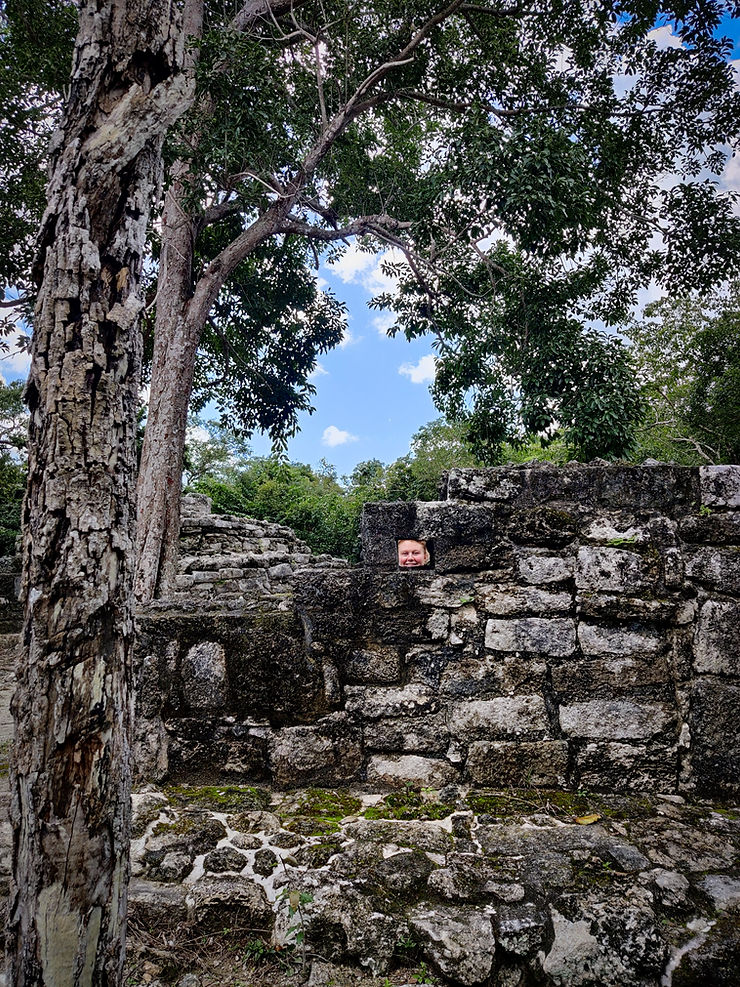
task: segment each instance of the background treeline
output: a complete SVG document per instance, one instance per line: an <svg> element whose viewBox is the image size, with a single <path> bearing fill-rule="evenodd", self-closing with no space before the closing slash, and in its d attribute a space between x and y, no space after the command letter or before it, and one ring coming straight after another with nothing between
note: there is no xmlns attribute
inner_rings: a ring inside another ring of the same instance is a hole
<svg viewBox="0 0 740 987"><path fill-rule="evenodd" d="M501 442L484 457L470 437L465 418L451 422L441 418L424 425L412 438L409 453L387 465L375 459L358 464L349 476L339 477L333 466L323 460L318 468L277 457L253 457L247 440L215 423L194 423L189 432L183 481L186 489L211 496L214 511L288 524L316 552L359 560L359 523L363 504L372 500L436 500L441 472L455 466L481 466L546 459L560 464L577 457L578 450L567 442L567 432L555 430L538 437L524 433L518 441ZM638 463L650 458L688 465L740 462L740 283L695 299L666 299L652 305L624 333L630 344L627 350L642 407L641 419L631 427L627 454L621 461ZM0 554L12 554L19 531L25 478L24 450L26 425L21 383L0 384ZM583 388L593 402L602 400L595 388ZM617 414L615 407L598 408L600 416ZM610 459L607 447L598 452Z"/></svg>

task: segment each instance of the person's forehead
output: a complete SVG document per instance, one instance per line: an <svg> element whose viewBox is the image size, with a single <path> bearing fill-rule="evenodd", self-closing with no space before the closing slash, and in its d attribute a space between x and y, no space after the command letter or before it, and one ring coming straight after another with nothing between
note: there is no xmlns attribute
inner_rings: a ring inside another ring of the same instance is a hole
<svg viewBox="0 0 740 987"><path fill-rule="evenodd" d="M423 543L421 541L410 539L403 539L399 541L399 547L423 547Z"/></svg>

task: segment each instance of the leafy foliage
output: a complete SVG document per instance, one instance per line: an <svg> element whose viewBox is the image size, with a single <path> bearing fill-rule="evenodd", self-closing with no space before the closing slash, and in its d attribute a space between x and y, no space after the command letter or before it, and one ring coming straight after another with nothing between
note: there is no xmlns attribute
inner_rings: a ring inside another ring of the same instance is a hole
<svg viewBox="0 0 740 987"><path fill-rule="evenodd" d="M531 280L525 268L507 247L498 247L499 264L518 269L521 280L513 296L502 290L496 305L483 310L462 298L444 314L433 394L436 403L449 419L463 424L475 455L488 466L503 461L506 443L515 446L536 436L546 443L560 438L576 458L587 460L597 456L619 458L629 450L642 410L629 353L616 336L594 330L584 331L576 318L566 316L571 287L552 281ZM400 304L418 300L418 286L408 280Z"/></svg>
<svg viewBox="0 0 740 987"><path fill-rule="evenodd" d="M441 361L434 396L441 411L464 424L479 456L489 463L501 459L502 445L534 434L559 435L581 457L625 455L641 409L628 356L614 338L581 328L595 318L611 324L625 320L639 287L652 279L697 288L723 278L739 264L740 223L714 179L740 132L740 101L727 63L729 44L714 35L730 4L715 0L680 5L557 2L544 8L526 3L493 12L479 4L444 13L428 0L349 5L307 2L241 33L212 9L198 50L199 100L173 140L170 154L188 162L190 178L185 200L195 219L203 260L216 256L205 242L236 245L244 234L263 230L260 250L277 238L300 239L304 263L330 244L330 261L355 234L369 251L394 247L400 292L380 296L374 304L392 310L408 338L432 332ZM221 296L221 319L240 306L228 286ZM208 206L217 189L222 209L217 221ZM224 422L237 423L227 410L231 388L220 405ZM663 45L658 27L671 30L676 43Z"/></svg>
<svg viewBox="0 0 740 987"><path fill-rule="evenodd" d="M9 385L0 382L0 555L14 555L16 540L21 530L21 512L26 483L25 453L27 430L27 417L23 401L23 385L17 381Z"/></svg>
<svg viewBox="0 0 740 987"><path fill-rule="evenodd" d="M0 287L5 293L11 287L30 298L33 293L31 270L34 254L34 242L45 203L45 161L48 145L69 76L78 15L75 5L65 0L6 0L0 13L0 226L4 233L0 245Z"/></svg>
<svg viewBox="0 0 740 987"><path fill-rule="evenodd" d="M641 432L638 456L688 463L740 463L740 282L735 282L726 289L695 298L679 297L667 298L648 307L643 320L632 325L628 333L634 345L647 411Z"/></svg>
<svg viewBox="0 0 740 987"><path fill-rule="evenodd" d="M276 450L284 450L289 437L296 433L298 413L314 411L310 401L316 390L310 379L318 355L334 347L342 338L345 327L344 308L330 292L319 290L314 273L306 266L305 243L269 241L254 251L229 279L218 299L203 333L194 377L191 410L196 414L212 403L219 412L221 426L248 435L257 429L268 433Z"/></svg>
<svg viewBox="0 0 740 987"><path fill-rule="evenodd" d="M436 499L441 472L453 466L480 465L467 448L459 428L438 420L422 427L413 437L409 454L386 466L376 459L358 464L350 476L340 481L333 467L325 462L319 472L304 464L286 462L277 458L251 457L243 446L239 448L234 436L211 422L208 440L194 440L189 443L187 458L193 464L207 464L206 474L192 466L192 489L212 497L214 511L273 521L289 525L317 553L325 553L358 561L360 550L359 527L363 504L369 501Z"/></svg>
<svg viewBox="0 0 740 987"><path fill-rule="evenodd" d="M740 98L728 62L730 43L716 35L723 16L737 13L727 0L655 4L653 0L523 3L489 11L484 4L442 9L429 0L351 4L310 0L299 5L280 5L243 31L232 8L207 2L204 34L195 40L199 97L170 139L166 163L176 165L194 244L192 284L182 285L184 304L207 275L224 270L202 339L195 381L195 410L214 398L223 424L245 432L265 427L280 449L313 396L309 377L316 355L338 342L343 315L336 301L317 290L312 268L328 245L330 260L355 235L371 250L394 248L401 290L375 302L397 314L397 332L433 334L440 361L434 395L441 412L463 424L481 460L499 461L503 443L558 436L582 458L625 455L640 409L628 356L614 339L582 326L624 322L639 288L654 279L677 290L705 290L740 266L740 222L716 179L740 134ZM74 26L74 6L61 0L6 3L0 97L8 118L0 195L12 232L3 283L28 283L30 231L42 205L39 180L42 148L60 101Z"/></svg>

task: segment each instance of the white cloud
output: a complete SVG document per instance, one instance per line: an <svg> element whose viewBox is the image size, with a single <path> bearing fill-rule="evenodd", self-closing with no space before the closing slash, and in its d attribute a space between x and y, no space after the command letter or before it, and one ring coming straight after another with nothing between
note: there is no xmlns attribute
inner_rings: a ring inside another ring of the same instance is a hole
<svg viewBox="0 0 740 987"><path fill-rule="evenodd" d="M365 290L374 295L382 292L395 293L397 285L397 279L395 275L390 275L383 270L383 262L397 264L406 262L403 253L395 247L373 257L374 264L361 276L360 281Z"/></svg>
<svg viewBox="0 0 740 987"><path fill-rule="evenodd" d="M680 37L673 34L671 25L667 25L653 30L648 34L648 38L654 42L659 50L671 48L679 48L684 47Z"/></svg>
<svg viewBox="0 0 740 987"><path fill-rule="evenodd" d="M329 375L329 372L325 369L321 363L317 361L316 365L312 372L309 375L308 379L311 380L315 379L321 376Z"/></svg>
<svg viewBox="0 0 740 987"><path fill-rule="evenodd" d="M384 337L387 336L388 330L395 324L396 319L393 313L389 312L385 312L372 319L372 324L379 334Z"/></svg>
<svg viewBox="0 0 740 987"><path fill-rule="evenodd" d="M358 246L353 243L344 251L340 257L331 264L332 271L345 283L356 283L360 281L360 275L375 265L376 261L375 255L360 250Z"/></svg>
<svg viewBox="0 0 740 987"><path fill-rule="evenodd" d="M431 354L421 357L417 364L407 363L400 365L398 373L409 377L412 383L431 383L435 377L435 357Z"/></svg>
<svg viewBox="0 0 740 987"><path fill-rule="evenodd" d="M188 426L186 433L186 441L203 443L207 442L211 437L207 429L200 425Z"/></svg>
<svg viewBox="0 0 740 987"><path fill-rule="evenodd" d="M397 278L384 272L382 268L383 262L399 263L405 261L402 252L394 248L375 254L363 251L353 242L338 259L331 264L331 270L345 283L359 284L369 293L373 295L383 292L395 292Z"/></svg>
<svg viewBox="0 0 740 987"><path fill-rule="evenodd" d="M322 443L329 447L334 447L357 441L358 437L345 430L338 429L335 425L331 425L324 430L322 437Z"/></svg>
<svg viewBox="0 0 740 987"><path fill-rule="evenodd" d="M30 369L31 357L29 350L14 348L20 340L27 340L27 333L18 333L16 340L8 343L9 349L7 354L0 356L0 364L2 371L4 377L12 376L27 378Z"/></svg>
<svg viewBox="0 0 740 987"><path fill-rule="evenodd" d="M348 327L345 327L342 338L338 345L339 348L342 349L360 342L363 338L354 335Z"/></svg>

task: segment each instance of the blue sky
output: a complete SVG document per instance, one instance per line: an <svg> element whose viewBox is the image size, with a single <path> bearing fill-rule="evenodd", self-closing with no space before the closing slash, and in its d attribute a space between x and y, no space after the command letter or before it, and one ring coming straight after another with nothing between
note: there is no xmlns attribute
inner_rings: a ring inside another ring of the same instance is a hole
<svg viewBox="0 0 740 987"><path fill-rule="evenodd" d="M367 306L374 294L390 287L380 270L380 259L352 248L332 267L321 267L320 276L349 310L348 334L343 345L321 357L319 369L313 379L317 392L314 399L315 413L301 415L299 432L288 444L288 458L317 466L322 458L335 466L340 476L349 474L358 462L375 458L388 463L408 452L411 438L422 425L439 416L428 393L433 373L431 340L421 339L409 343L403 337L389 338L384 332L389 320ZM28 363L25 355L15 354L0 360L0 374L7 381L26 377ZM727 18L720 29L736 41L732 59L740 59L740 21ZM723 179L724 184L740 190L740 162L737 157L729 161ZM259 435L252 438L252 448L256 454L270 454L269 442Z"/></svg>
<svg viewBox="0 0 740 987"><path fill-rule="evenodd" d="M380 258L350 247L337 264L320 269L322 280L348 308L348 333L343 344L320 358L319 368L312 380L317 389L314 400L315 414L301 416L301 430L289 443L288 454L291 459L316 465L323 458L336 467L340 475L348 474L358 462L375 458L387 463L408 452L411 437L420 426L438 416L428 391L433 374L432 351L429 339L407 342L404 337L389 338L384 331L391 320L368 307L369 299L389 284L380 272ZM256 453L269 453L269 442L256 436L251 443Z"/></svg>

